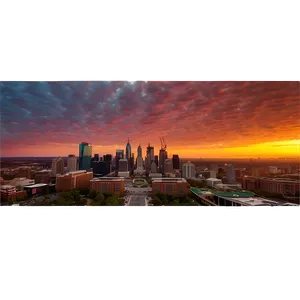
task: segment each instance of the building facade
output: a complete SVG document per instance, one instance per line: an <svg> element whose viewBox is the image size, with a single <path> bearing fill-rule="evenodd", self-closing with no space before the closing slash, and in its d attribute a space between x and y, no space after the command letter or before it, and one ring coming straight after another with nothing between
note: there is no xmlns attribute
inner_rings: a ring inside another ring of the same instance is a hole
<svg viewBox="0 0 300 300"><path fill-rule="evenodd" d="M118 171L121 172L127 172L128 170L128 160L126 159L120 159L119 162L119 166Z"/></svg>
<svg viewBox="0 0 300 300"><path fill-rule="evenodd" d="M227 182L226 183L232 184L236 183L235 172L234 166L231 164L226 164L225 166L226 180Z"/></svg>
<svg viewBox="0 0 300 300"><path fill-rule="evenodd" d="M78 161L77 157L73 154L71 154L68 156L67 163L67 172L73 172L78 170Z"/></svg>
<svg viewBox="0 0 300 300"><path fill-rule="evenodd" d="M51 180L51 172L48 170L40 170L42 171L37 171L35 174L35 183L42 183L49 184Z"/></svg>
<svg viewBox="0 0 300 300"><path fill-rule="evenodd" d="M187 181L183 178L153 178L152 181L152 194L154 195L157 193L161 193L170 195L174 195L183 196L187 194L189 190L188 189L188 185Z"/></svg>
<svg viewBox="0 0 300 300"><path fill-rule="evenodd" d="M18 175L16 176L20 177L23 177L29 179L31 179L31 167L20 167L18 170Z"/></svg>
<svg viewBox="0 0 300 300"><path fill-rule="evenodd" d="M93 161L92 165L94 177L99 177L108 175L110 173L109 164L108 162L104 161Z"/></svg>
<svg viewBox="0 0 300 300"><path fill-rule="evenodd" d="M164 163L164 171L165 175L167 173L174 173L173 164L173 163L172 159L166 159Z"/></svg>
<svg viewBox="0 0 300 300"><path fill-rule="evenodd" d="M62 175L57 175L56 178L56 190L57 192L64 191L69 191L73 189L80 189L89 188L89 183L90 181L93 177L93 172L88 172L84 170L79 170L81 171L72 172Z"/></svg>
<svg viewBox="0 0 300 300"><path fill-rule="evenodd" d="M188 162L183 164L182 167L182 177L185 178L195 178L195 165L189 161Z"/></svg>
<svg viewBox="0 0 300 300"><path fill-rule="evenodd" d="M175 170L179 170L180 168L180 160L178 155L173 155L172 159L173 163L173 167Z"/></svg>
<svg viewBox="0 0 300 300"><path fill-rule="evenodd" d="M90 182L90 191L95 191L100 193L104 193L123 194L124 192L124 178L118 177L103 177L101 178L93 178Z"/></svg>
<svg viewBox="0 0 300 300"><path fill-rule="evenodd" d="M64 174L64 160L60 157L56 158L55 157L52 161L52 176L54 177L58 174Z"/></svg>
<svg viewBox="0 0 300 300"><path fill-rule="evenodd" d="M79 170L83 170L90 171L91 169L92 150L92 146L89 143L83 142L80 144L79 145Z"/></svg>

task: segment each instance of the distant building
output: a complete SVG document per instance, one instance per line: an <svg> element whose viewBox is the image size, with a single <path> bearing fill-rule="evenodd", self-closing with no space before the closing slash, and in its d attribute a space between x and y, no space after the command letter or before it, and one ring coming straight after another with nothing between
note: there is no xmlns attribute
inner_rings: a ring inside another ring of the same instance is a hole
<svg viewBox="0 0 300 300"><path fill-rule="evenodd" d="M183 178L153 178L152 181L152 191L153 195L154 195L159 192L165 194L182 196L187 194L188 192L188 185L187 181Z"/></svg>
<svg viewBox="0 0 300 300"><path fill-rule="evenodd" d="M95 162L100 161L99 154L94 154L94 157L92 158L92 162L97 161Z"/></svg>
<svg viewBox="0 0 300 300"><path fill-rule="evenodd" d="M136 163L137 167L135 171L135 173L140 174L144 173L145 169L144 171L143 163L143 159L140 155L139 157L138 155Z"/></svg>
<svg viewBox="0 0 300 300"><path fill-rule="evenodd" d="M119 166L118 171L121 172L127 172L128 170L128 163L127 159L120 159L119 162Z"/></svg>
<svg viewBox="0 0 300 300"><path fill-rule="evenodd" d="M9 185L10 185L14 186L18 188L22 188L23 186L30 185L35 183L35 180L31 179L28 179L24 177L25 178L15 178L9 181Z"/></svg>
<svg viewBox="0 0 300 300"><path fill-rule="evenodd" d="M31 167L20 167L18 170L18 175L16 176L20 177L24 177L28 179L31 179Z"/></svg>
<svg viewBox="0 0 300 300"><path fill-rule="evenodd" d="M173 163L171 159L166 159L164 163L164 173L173 173L174 171L173 167Z"/></svg>
<svg viewBox="0 0 300 300"><path fill-rule="evenodd" d="M1 185L0 188L1 197L1 201L5 201L16 200L16 187L11 185Z"/></svg>
<svg viewBox="0 0 300 300"><path fill-rule="evenodd" d="M49 184L51 180L51 172L48 170L40 170L42 171L37 171L35 174L35 182L36 184L40 183Z"/></svg>
<svg viewBox="0 0 300 300"><path fill-rule="evenodd" d="M165 149L160 149L159 154L159 171L162 173L164 173L164 163L167 158L167 153Z"/></svg>
<svg viewBox="0 0 300 300"><path fill-rule="evenodd" d="M54 177L58 174L64 174L64 160L60 157L56 158L55 157L52 161L52 176Z"/></svg>
<svg viewBox="0 0 300 300"><path fill-rule="evenodd" d="M32 185L24 186L24 191L26 191L28 196L41 195L46 194L49 190L49 185L47 184L40 183Z"/></svg>
<svg viewBox="0 0 300 300"><path fill-rule="evenodd" d="M214 178L209 178L206 180L206 184L209 186L213 187L217 185L218 184L222 184L222 180Z"/></svg>
<svg viewBox="0 0 300 300"><path fill-rule="evenodd" d="M242 179L242 187L243 189L251 191L259 189L258 188L258 181L256 177L248 176L244 176Z"/></svg>
<svg viewBox="0 0 300 300"><path fill-rule="evenodd" d="M137 157L142 157L142 148L140 144L137 149Z"/></svg>
<svg viewBox="0 0 300 300"><path fill-rule="evenodd" d="M235 170L233 165L231 164L226 164L225 166L226 178L227 182L225 183L232 184L236 183L235 174Z"/></svg>
<svg viewBox="0 0 300 300"><path fill-rule="evenodd" d="M189 161L188 162L183 164L182 167L182 177L185 178L195 178L195 165Z"/></svg>
<svg viewBox="0 0 300 300"><path fill-rule="evenodd" d="M172 159L173 163L173 167L175 170L179 170L180 168L180 160L178 155L173 155Z"/></svg>
<svg viewBox="0 0 300 300"><path fill-rule="evenodd" d="M62 175L57 175L56 178L56 191L68 191L74 189L78 189L89 188L89 184L90 180L93 178L93 172L88 172L84 170L79 170L81 171L72 172Z"/></svg>
<svg viewBox="0 0 300 300"><path fill-rule="evenodd" d="M116 177L102 177L100 178L95 178L90 181L90 191L95 191L101 193L107 193L120 194L124 193L124 178Z"/></svg>
<svg viewBox="0 0 300 300"><path fill-rule="evenodd" d="M124 150L116 150L116 157L119 157L120 159L124 159Z"/></svg>
<svg viewBox="0 0 300 300"><path fill-rule="evenodd" d="M92 165L94 177L100 177L108 175L110 172L110 167L108 162L104 161L93 161Z"/></svg>
<svg viewBox="0 0 300 300"><path fill-rule="evenodd" d="M79 170L83 170L90 171L91 169L92 150L92 146L89 143L83 142L80 144L79 145Z"/></svg>
<svg viewBox="0 0 300 300"><path fill-rule="evenodd" d="M67 163L67 172L73 172L78 170L78 161L77 157L73 154L71 154L68 156Z"/></svg>
<svg viewBox="0 0 300 300"><path fill-rule="evenodd" d="M207 171L200 171L199 174L200 175L206 179L211 178L216 178L217 172L214 170L209 170Z"/></svg>
<svg viewBox="0 0 300 300"><path fill-rule="evenodd" d="M151 164L151 173L157 173L157 167L155 163L155 162L154 160Z"/></svg>
<svg viewBox="0 0 300 300"><path fill-rule="evenodd" d="M154 160L157 167L158 169L159 165L159 160L158 155L155 155Z"/></svg>

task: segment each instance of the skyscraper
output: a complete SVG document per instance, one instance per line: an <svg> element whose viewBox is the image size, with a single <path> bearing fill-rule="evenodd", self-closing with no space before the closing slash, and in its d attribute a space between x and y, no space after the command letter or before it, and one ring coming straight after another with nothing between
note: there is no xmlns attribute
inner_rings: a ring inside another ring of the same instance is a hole
<svg viewBox="0 0 300 300"><path fill-rule="evenodd" d="M126 159L120 159L119 162L119 167L118 171L121 172L127 172L128 170L128 160Z"/></svg>
<svg viewBox="0 0 300 300"><path fill-rule="evenodd" d="M164 163L164 173L173 173L173 163L171 159L166 159Z"/></svg>
<svg viewBox="0 0 300 300"><path fill-rule="evenodd" d="M173 167L175 170L179 170L180 168L180 163L179 156L177 155L173 155L172 159L173 163Z"/></svg>
<svg viewBox="0 0 300 300"><path fill-rule="evenodd" d="M182 167L182 177L185 178L195 178L195 165L189 161L188 162L183 164Z"/></svg>
<svg viewBox="0 0 300 300"><path fill-rule="evenodd" d="M68 157L67 162L67 172L71 172L79 170L78 169L78 162L77 158L74 154L70 154Z"/></svg>
<svg viewBox="0 0 300 300"><path fill-rule="evenodd" d="M54 158L52 161L52 176L57 176L55 175L62 174L60 175L64 174L64 160L62 158L58 157L59 158Z"/></svg>
<svg viewBox="0 0 300 300"><path fill-rule="evenodd" d="M128 161L131 157L131 152L132 154L131 150L131 147L130 142L128 137L128 141L126 147L126 158Z"/></svg>
<svg viewBox="0 0 300 300"><path fill-rule="evenodd" d="M159 164L158 155L155 155L155 156L154 160L157 167L158 169Z"/></svg>
<svg viewBox="0 0 300 300"><path fill-rule="evenodd" d="M160 149L159 154L159 171L162 173L164 173L164 163L167 157L167 154L165 149Z"/></svg>
<svg viewBox="0 0 300 300"><path fill-rule="evenodd" d="M233 165L231 164L226 164L225 167L226 177L227 183L231 184L235 184L236 183L235 174L235 170Z"/></svg>
<svg viewBox="0 0 300 300"><path fill-rule="evenodd" d="M89 144L85 142L81 142L83 143L79 144L79 170L83 170L90 171L91 167L92 150L92 146Z"/></svg>
<svg viewBox="0 0 300 300"><path fill-rule="evenodd" d="M120 149L122 150L116 150L116 157L119 157L120 159L124 159L124 150Z"/></svg>
<svg viewBox="0 0 300 300"><path fill-rule="evenodd" d="M142 157L142 148L140 144L137 149L137 154L138 152L137 157Z"/></svg>

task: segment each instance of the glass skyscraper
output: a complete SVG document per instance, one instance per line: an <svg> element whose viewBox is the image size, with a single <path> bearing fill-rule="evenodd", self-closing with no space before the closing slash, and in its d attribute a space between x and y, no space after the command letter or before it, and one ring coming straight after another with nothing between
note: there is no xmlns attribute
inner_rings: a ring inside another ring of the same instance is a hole
<svg viewBox="0 0 300 300"><path fill-rule="evenodd" d="M79 170L83 170L90 171L91 167L92 151L92 146L87 143L83 142L80 144L79 145Z"/></svg>

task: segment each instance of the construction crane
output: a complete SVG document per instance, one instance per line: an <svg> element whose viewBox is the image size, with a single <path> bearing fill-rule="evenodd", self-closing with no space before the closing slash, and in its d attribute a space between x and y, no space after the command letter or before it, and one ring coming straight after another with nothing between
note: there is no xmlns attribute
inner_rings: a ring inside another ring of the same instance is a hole
<svg viewBox="0 0 300 300"><path fill-rule="evenodd" d="M161 144L161 149L166 150L167 148L167 146L163 137L160 138Z"/></svg>

